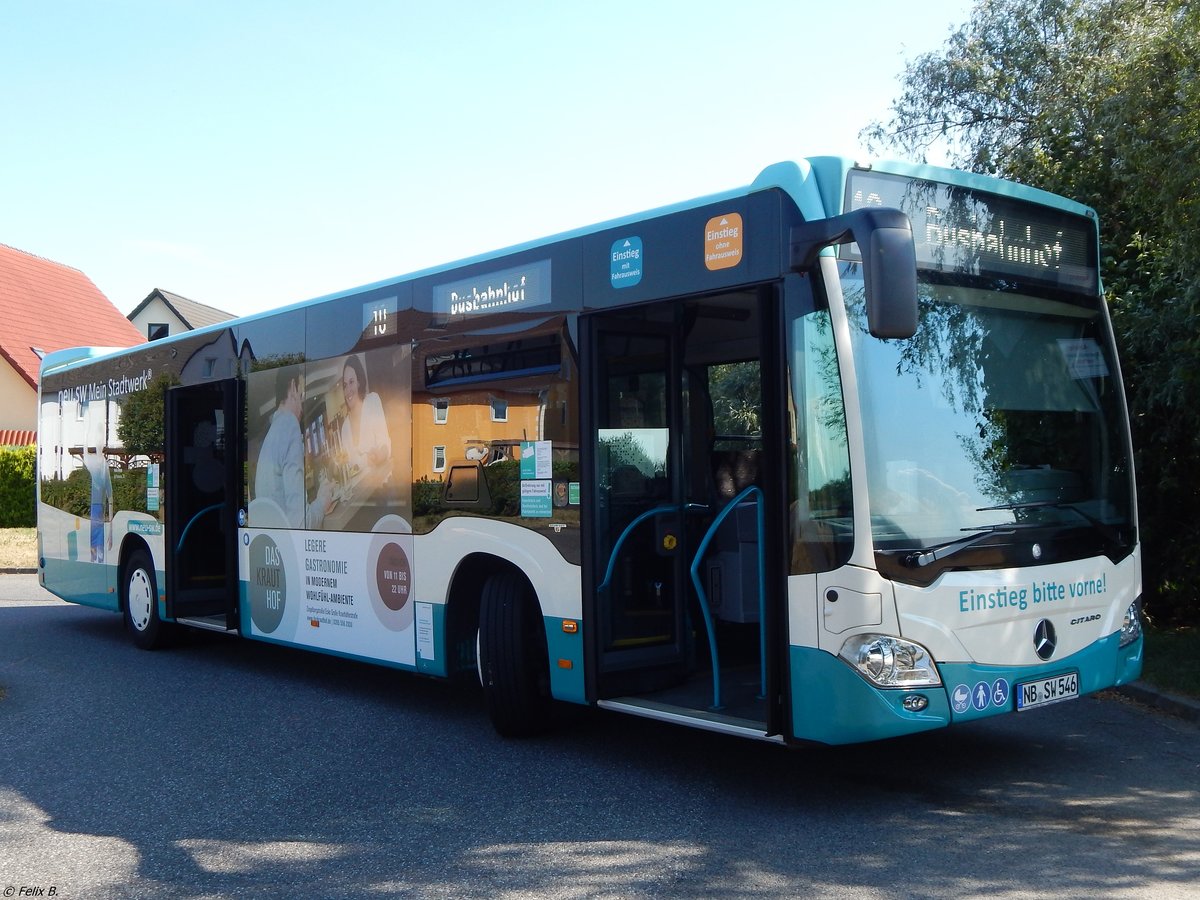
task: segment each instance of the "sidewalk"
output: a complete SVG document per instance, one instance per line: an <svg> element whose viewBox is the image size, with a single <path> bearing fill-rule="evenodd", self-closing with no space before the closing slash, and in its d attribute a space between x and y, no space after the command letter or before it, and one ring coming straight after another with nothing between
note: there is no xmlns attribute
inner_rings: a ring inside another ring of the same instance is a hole
<svg viewBox="0 0 1200 900"><path fill-rule="evenodd" d="M1138 703L1149 706L1172 715L1195 722L1200 721L1200 701L1190 698L1167 693L1140 681L1115 689L1121 694Z"/></svg>

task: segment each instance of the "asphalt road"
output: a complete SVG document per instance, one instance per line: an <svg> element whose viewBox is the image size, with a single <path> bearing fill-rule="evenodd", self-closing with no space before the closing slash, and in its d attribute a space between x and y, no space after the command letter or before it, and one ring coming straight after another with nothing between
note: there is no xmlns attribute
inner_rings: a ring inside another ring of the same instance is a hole
<svg viewBox="0 0 1200 900"><path fill-rule="evenodd" d="M0 895L80 898L387 897L956 897L1155 898L1200 897L1200 726L1109 695L904 740L840 749L787 750L590 710L568 710L555 733L535 740L506 742L491 731L477 690L303 652L200 634L171 650L149 653L132 648L117 616L46 599L29 575L0 579L0 879Z"/></svg>

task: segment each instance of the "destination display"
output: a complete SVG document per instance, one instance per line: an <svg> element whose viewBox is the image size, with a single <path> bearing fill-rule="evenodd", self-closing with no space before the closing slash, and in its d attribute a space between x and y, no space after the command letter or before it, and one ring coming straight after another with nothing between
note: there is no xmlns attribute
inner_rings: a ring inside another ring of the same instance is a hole
<svg viewBox="0 0 1200 900"><path fill-rule="evenodd" d="M869 171L851 171L847 182L846 211L873 206L900 209L909 216L913 230L918 268L927 270L999 278L1013 278L1095 295L1099 288L1095 257L1096 231L1093 221L1050 207L941 183ZM843 245L842 259L860 260L857 245Z"/></svg>
<svg viewBox="0 0 1200 900"><path fill-rule="evenodd" d="M515 311L551 303L551 262L547 259L516 267L433 287L433 311L455 317L475 316L503 311Z"/></svg>

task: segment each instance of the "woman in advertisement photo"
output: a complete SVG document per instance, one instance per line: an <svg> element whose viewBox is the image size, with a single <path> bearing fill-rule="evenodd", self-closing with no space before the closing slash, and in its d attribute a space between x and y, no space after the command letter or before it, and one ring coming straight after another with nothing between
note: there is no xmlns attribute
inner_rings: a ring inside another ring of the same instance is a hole
<svg viewBox="0 0 1200 900"><path fill-rule="evenodd" d="M341 427L341 444L352 470L361 471L386 464L391 459L391 443L382 403L377 393L369 391L364 366L357 355L349 355L343 366L342 381L346 415Z"/></svg>
<svg viewBox="0 0 1200 900"><path fill-rule="evenodd" d="M256 510L251 515L256 525L320 528L325 515L332 509L333 486L323 480L313 502L306 502L304 472L304 446L301 424L304 389L301 368L293 366L274 369L276 405L258 455L254 478L254 496Z"/></svg>

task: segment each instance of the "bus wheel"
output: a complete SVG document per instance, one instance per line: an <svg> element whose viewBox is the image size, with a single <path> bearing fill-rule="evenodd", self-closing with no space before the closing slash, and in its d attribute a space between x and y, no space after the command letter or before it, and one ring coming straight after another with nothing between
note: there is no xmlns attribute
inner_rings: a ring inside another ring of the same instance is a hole
<svg viewBox="0 0 1200 900"><path fill-rule="evenodd" d="M528 736L544 730L549 725L550 703L548 658L544 624L536 602L524 579L514 573L492 575L484 584L481 600L478 646L478 664L489 716L496 730L506 737Z"/></svg>
<svg viewBox="0 0 1200 900"><path fill-rule="evenodd" d="M142 649L155 649L164 645L168 636L168 627L158 617L156 577L151 558L146 550L138 549L131 554L122 570L121 585L125 624L135 644Z"/></svg>

